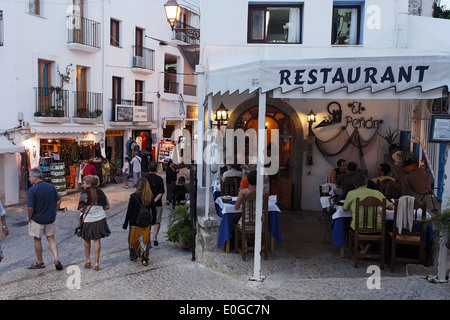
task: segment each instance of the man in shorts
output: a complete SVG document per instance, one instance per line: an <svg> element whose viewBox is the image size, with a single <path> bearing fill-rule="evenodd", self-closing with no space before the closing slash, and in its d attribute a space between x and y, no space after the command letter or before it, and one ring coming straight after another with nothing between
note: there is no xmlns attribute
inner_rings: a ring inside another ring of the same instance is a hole
<svg viewBox="0 0 450 320"><path fill-rule="evenodd" d="M157 213L156 220L154 227L153 243L155 247L159 245L157 240L157 236L159 231L162 216L163 208L161 199L165 192L164 183L162 178L156 174L157 168L157 162L151 161L148 168L149 172L145 177L149 182L151 191L153 195Z"/></svg>
<svg viewBox="0 0 450 320"><path fill-rule="evenodd" d="M41 241L42 235L46 236L51 250L54 257L55 268L59 271L63 269L62 263L58 260L58 249L56 241L54 237L56 230L55 219L56 221L56 213L60 206L61 200L55 188L52 184L43 181L42 171L38 168L32 168L29 173L29 182L33 185L28 191L27 198L27 202L29 225L29 235L34 237L34 245L37 258L37 261L28 268L31 269L38 269L45 268L42 252L43 250Z"/></svg>

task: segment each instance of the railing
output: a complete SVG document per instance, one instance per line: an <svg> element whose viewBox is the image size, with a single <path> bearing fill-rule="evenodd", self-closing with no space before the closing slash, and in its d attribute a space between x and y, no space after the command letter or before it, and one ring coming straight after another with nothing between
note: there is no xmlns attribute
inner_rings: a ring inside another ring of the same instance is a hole
<svg viewBox="0 0 450 320"><path fill-rule="evenodd" d="M4 11L0 10L0 46L3 46L4 44L4 31L3 16L3 12Z"/></svg>
<svg viewBox="0 0 450 320"><path fill-rule="evenodd" d="M135 106L140 106L147 107L147 122L154 122L153 111L153 102L135 100L115 99L111 99L112 113L112 121L126 121L122 119L118 119L117 115L116 114L116 105L123 105L132 107ZM132 121L134 120L130 120L128 121Z"/></svg>
<svg viewBox="0 0 450 320"><path fill-rule="evenodd" d="M188 84L184 84L184 89L183 91L184 95L196 96L197 94L197 86L195 85Z"/></svg>
<svg viewBox="0 0 450 320"><path fill-rule="evenodd" d="M36 99L34 116L41 117L69 117L68 109L69 111L69 91L58 88L48 87L35 87L35 99Z"/></svg>
<svg viewBox="0 0 450 320"><path fill-rule="evenodd" d="M173 39L185 42L189 44L199 44L200 34L200 30L199 28L195 28L185 23L179 22L177 22L174 27L173 30Z"/></svg>
<svg viewBox="0 0 450 320"><path fill-rule="evenodd" d="M167 81L164 81L164 91L165 93L169 93L178 94L179 93L178 88L179 84L177 82L173 82L169 80L165 80Z"/></svg>
<svg viewBox="0 0 450 320"><path fill-rule="evenodd" d="M83 17L75 15L67 16L68 36L68 43L76 43L85 45L97 48L101 48L101 24L95 21L87 19Z"/></svg>
<svg viewBox="0 0 450 320"><path fill-rule="evenodd" d="M101 118L103 113L103 97L102 93L98 93L78 91L73 92L74 96L74 118Z"/></svg>
<svg viewBox="0 0 450 320"><path fill-rule="evenodd" d="M132 63L132 67L135 68L141 68L150 70L154 70L154 57L155 53L154 50L146 48L141 46L133 45L133 54L134 52Z"/></svg>
<svg viewBox="0 0 450 320"><path fill-rule="evenodd" d="M421 127L420 144L421 154L424 153L432 176L437 186L437 181L438 177L437 177L439 170L439 165L440 161L439 154L440 143L429 143L430 121L428 116L428 120L421 120Z"/></svg>

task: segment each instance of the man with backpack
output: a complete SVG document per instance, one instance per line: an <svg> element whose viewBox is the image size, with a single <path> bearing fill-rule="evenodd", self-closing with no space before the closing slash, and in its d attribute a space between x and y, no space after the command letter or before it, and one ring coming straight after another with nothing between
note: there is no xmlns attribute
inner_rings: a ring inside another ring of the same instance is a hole
<svg viewBox="0 0 450 320"><path fill-rule="evenodd" d="M157 168L157 162L151 161L149 165L149 173L145 177L148 181L150 185L150 188L154 197L154 200L156 208L156 218L154 226L154 230L153 241L154 246L158 246L159 244L157 240L157 237L160 227L163 209L162 202L162 198L165 192L164 183L162 178L156 174Z"/></svg>

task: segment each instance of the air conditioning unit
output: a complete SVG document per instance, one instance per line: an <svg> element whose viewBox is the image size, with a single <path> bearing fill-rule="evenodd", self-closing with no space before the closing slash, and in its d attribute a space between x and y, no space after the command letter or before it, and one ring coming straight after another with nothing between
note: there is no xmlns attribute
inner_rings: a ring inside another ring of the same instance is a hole
<svg viewBox="0 0 450 320"><path fill-rule="evenodd" d="M134 56L133 59L133 67L144 68L145 68L145 61L144 57L136 56Z"/></svg>

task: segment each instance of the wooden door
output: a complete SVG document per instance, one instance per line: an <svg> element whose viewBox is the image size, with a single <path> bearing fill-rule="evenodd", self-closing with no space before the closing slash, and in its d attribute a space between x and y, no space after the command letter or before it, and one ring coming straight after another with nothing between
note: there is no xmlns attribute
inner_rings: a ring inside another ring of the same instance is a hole
<svg viewBox="0 0 450 320"><path fill-rule="evenodd" d="M90 113L89 107L87 103L87 68L81 66L77 66L76 70L77 74L76 85L76 111L77 117L82 118L89 117L89 111Z"/></svg>
<svg viewBox="0 0 450 320"><path fill-rule="evenodd" d="M38 78L39 80L37 92L38 98L38 111L42 113L47 113L48 109L52 104L52 92L50 92L49 88L51 85L51 62L43 60L38 60Z"/></svg>
<svg viewBox="0 0 450 320"><path fill-rule="evenodd" d="M135 56L142 57L143 57L143 40L144 30L140 28L136 27L135 38Z"/></svg>
<svg viewBox="0 0 450 320"><path fill-rule="evenodd" d="M284 208L288 209L292 209L292 198L293 194L292 181L293 154L293 139L292 135L286 134L280 134L280 162L280 166L278 174L278 204Z"/></svg>

